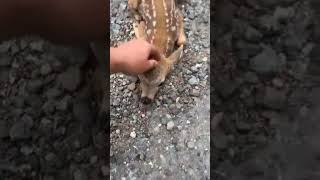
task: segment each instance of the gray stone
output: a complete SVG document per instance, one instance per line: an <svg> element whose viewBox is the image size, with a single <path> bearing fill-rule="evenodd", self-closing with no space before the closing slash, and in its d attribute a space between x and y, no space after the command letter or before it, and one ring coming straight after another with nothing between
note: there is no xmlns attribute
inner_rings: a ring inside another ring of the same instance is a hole
<svg viewBox="0 0 320 180"><path fill-rule="evenodd" d="M9 66L11 63L12 59L13 58L8 55L4 54L0 54L0 66Z"/></svg>
<svg viewBox="0 0 320 180"><path fill-rule="evenodd" d="M189 84L191 85L195 85L199 83L199 79L194 76L192 76L188 81Z"/></svg>
<svg viewBox="0 0 320 180"><path fill-rule="evenodd" d="M279 110L284 108L287 100L286 92L284 90L280 90L270 87L266 87L266 88L263 94L263 92L258 93L257 98L257 103L258 103L267 107L271 109L274 109Z"/></svg>
<svg viewBox="0 0 320 180"><path fill-rule="evenodd" d="M175 125L173 121L169 121L167 124L167 130L172 130L173 129Z"/></svg>
<svg viewBox="0 0 320 180"><path fill-rule="evenodd" d="M103 176L105 177L109 176L109 168L108 167L103 165L102 167L101 165L101 171Z"/></svg>
<svg viewBox="0 0 320 180"><path fill-rule="evenodd" d="M257 42L258 41L262 38L262 35L258 30L251 26L248 26L245 33L245 38L249 41Z"/></svg>
<svg viewBox="0 0 320 180"><path fill-rule="evenodd" d="M128 85L128 89L132 91L134 90L136 85L134 84L136 83L132 83Z"/></svg>
<svg viewBox="0 0 320 180"><path fill-rule="evenodd" d="M187 147L191 149L193 149L195 147L195 143L193 141L189 141L187 144Z"/></svg>
<svg viewBox="0 0 320 180"><path fill-rule="evenodd" d="M47 90L46 94L48 99L53 99L58 97L62 95L62 91L56 88L51 88Z"/></svg>
<svg viewBox="0 0 320 180"><path fill-rule="evenodd" d="M6 121L2 120L0 120L0 138L5 138L9 136L9 129L7 124Z"/></svg>
<svg viewBox="0 0 320 180"><path fill-rule="evenodd" d="M79 68L77 67L69 67L66 71L59 75L58 80L62 86L62 87L68 91L75 91L79 86L81 82L81 72Z"/></svg>
<svg viewBox="0 0 320 180"><path fill-rule="evenodd" d="M26 139L30 138L31 134L31 132L30 128L25 122L21 121L17 121L10 129L10 132L9 133L12 140L15 140Z"/></svg>
<svg viewBox="0 0 320 180"><path fill-rule="evenodd" d="M82 170L77 170L73 173L74 179L75 180L88 180L88 178L87 174L84 174L86 173Z"/></svg>
<svg viewBox="0 0 320 180"><path fill-rule="evenodd" d="M34 41L30 43L30 48L35 51L42 52L43 51L44 43L42 40L36 40L38 41Z"/></svg>
<svg viewBox="0 0 320 180"><path fill-rule="evenodd" d="M40 74L44 76L45 76L51 73L52 72L52 68L51 68L50 64L46 63L47 64L42 65L40 69Z"/></svg>
<svg viewBox="0 0 320 180"><path fill-rule="evenodd" d="M37 93L42 89L43 85L43 81L39 79L37 79L29 81L28 85L27 86L28 91L32 92L33 93Z"/></svg>
<svg viewBox="0 0 320 180"><path fill-rule="evenodd" d="M23 146L20 148L20 152L24 154L26 156L30 155L34 150L35 149L31 146Z"/></svg>
<svg viewBox="0 0 320 180"><path fill-rule="evenodd" d="M254 57L250 60L250 65L252 69L258 73L263 74L277 73L281 71L286 63L284 58L280 58L272 48L268 47L266 47L261 53Z"/></svg>

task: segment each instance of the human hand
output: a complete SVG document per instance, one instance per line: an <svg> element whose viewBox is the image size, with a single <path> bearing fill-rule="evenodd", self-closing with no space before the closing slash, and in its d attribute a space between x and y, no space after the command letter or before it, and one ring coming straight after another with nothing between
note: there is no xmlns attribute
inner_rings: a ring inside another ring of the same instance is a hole
<svg viewBox="0 0 320 180"><path fill-rule="evenodd" d="M114 67L113 72L121 72L126 74L135 75L141 74L155 67L158 63L158 62L161 58L160 54L159 53L154 46L150 44L146 41L142 39L135 39L121 45L117 48L113 48L111 52L111 61L114 61Z"/></svg>

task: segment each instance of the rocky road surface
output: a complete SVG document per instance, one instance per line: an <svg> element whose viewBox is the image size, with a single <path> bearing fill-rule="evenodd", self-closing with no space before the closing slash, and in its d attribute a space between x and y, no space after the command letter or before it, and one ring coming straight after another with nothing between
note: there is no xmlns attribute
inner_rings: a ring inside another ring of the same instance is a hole
<svg viewBox="0 0 320 180"><path fill-rule="evenodd" d="M211 107L214 113L211 117L212 160L211 169L213 180L313 180L320 179L320 165L319 156L320 148L319 137L320 118L319 79L320 75L319 56L319 1L287 0L217 0L215 6L210 12L214 14L212 19L214 30L212 41L215 50L211 52L211 71L212 75L211 84Z"/></svg>
<svg viewBox="0 0 320 180"><path fill-rule="evenodd" d="M209 107L209 83L210 29L209 0L191 0L182 2L180 6L185 18L185 28L188 41L180 64L176 66L174 70L160 90L155 102L148 106L143 106L139 100L140 92L137 91L136 77L129 77L119 74L111 76L110 102L111 106L111 179L209 179L210 170L209 161L210 156ZM111 12L110 39L113 46L132 39L134 35L126 1L116 0L110 0Z"/></svg>
<svg viewBox="0 0 320 180"><path fill-rule="evenodd" d="M56 46L35 37L20 38L0 43L0 179L9 180L34 179L50 180L61 179L85 180L92 179L106 179L109 175L106 148L106 126L95 120L95 107L91 98L90 87L86 72L87 62L88 54L87 48L80 47L75 48Z"/></svg>

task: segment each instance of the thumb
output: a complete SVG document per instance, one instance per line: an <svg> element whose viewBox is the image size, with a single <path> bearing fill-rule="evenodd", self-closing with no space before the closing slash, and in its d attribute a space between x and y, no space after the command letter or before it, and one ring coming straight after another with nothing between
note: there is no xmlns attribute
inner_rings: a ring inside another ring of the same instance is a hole
<svg viewBox="0 0 320 180"><path fill-rule="evenodd" d="M155 60L148 60L148 66L147 64L149 70L150 69L151 69L158 65L158 62Z"/></svg>

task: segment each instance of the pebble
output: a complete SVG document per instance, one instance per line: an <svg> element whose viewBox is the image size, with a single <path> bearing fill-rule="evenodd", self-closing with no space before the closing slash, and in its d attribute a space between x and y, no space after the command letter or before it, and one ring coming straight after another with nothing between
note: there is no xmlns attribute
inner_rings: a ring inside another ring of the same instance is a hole
<svg viewBox="0 0 320 180"><path fill-rule="evenodd" d="M194 76L192 76L188 81L189 84L194 85L195 85L199 83L199 79Z"/></svg>
<svg viewBox="0 0 320 180"><path fill-rule="evenodd" d="M52 72L52 68L51 68L50 64L46 63L47 64L42 65L40 69L40 74L44 76L45 76L51 73Z"/></svg>
<svg viewBox="0 0 320 180"><path fill-rule="evenodd" d="M285 63L285 59L281 58L276 53L271 47L266 47L261 53L254 57L250 60L250 65L252 69L258 73L263 74L277 73L281 71L283 68L286 62Z"/></svg>
<svg viewBox="0 0 320 180"><path fill-rule="evenodd" d="M3 66L9 66L11 64L12 58L8 55L4 54L0 54L0 67Z"/></svg>
<svg viewBox="0 0 320 180"><path fill-rule="evenodd" d="M119 134L120 132L120 130L118 128L116 131L116 134Z"/></svg>
<svg viewBox="0 0 320 180"><path fill-rule="evenodd" d="M73 91L75 91L79 86L81 82L81 72L79 68L77 67L70 67L64 72L59 75L58 80L59 82L62 86L65 89L72 92Z"/></svg>
<svg viewBox="0 0 320 180"><path fill-rule="evenodd" d="M283 81L281 80L283 79L278 78L274 78L272 81L272 83L275 87L280 88L282 88L284 85Z"/></svg>
<svg viewBox="0 0 320 180"><path fill-rule="evenodd" d="M103 176L105 177L109 175L109 168L108 167L103 165L102 167L101 165L101 171Z"/></svg>
<svg viewBox="0 0 320 180"><path fill-rule="evenodd" d="M134 84L136 83L132 83L128 85L128 89L132 91L134 90L136 85Z"/></svg>
<svg viewBox="0 0 320 180"><path fill-rule="evenodd" d="M36 40L38 41L34 41L30 43L30 47L31 49L39 52L43 51L44 42L42 41Z"/></svg>
<svg viewBox="0 0 320 180"><path fill-rule="evenodd" d="M43 84L42 80L38 79L33 80L29 81L29 82L27 86L28 91L35 93L37 93L42 89L43 85Z"/></svg>
<svg viewBox="0 0 320 180"><path fill-rule="evenodd" d="M265 92L263 93L260 92L258 97L257 95L257 101L258 103L263 105L268 108L273 109L279 110L285 107L285 105L287 98L286 93L284 90L280 90L270 87L266 87Z"/></svg>
<svg viewBox="0 0 320 180"><path fill-rule="evenodd" d="M48 98L48 99L55 98L56 98L62 95L63 92L60 90L56 88L51 88L47 90L46 94Z"/></svg>
<svg viewBox="0 0 320 180"><path fill-rule="evenodd" d="M167 130L172 130L173 129L175 125L173 121L169 121L167 124Z"/></svg>
<svg viewBox="0 0 320 180"><path fill-rule="evenodd" d="M193 149L195 147L195 143L193 141L189 141L187 144L187 147L191 149Z"/></svg>
<svg viewBox="0 0 320 180"><path fill-rule="evenodd" d="M6 122L2 120L0 122L0 138L5 138L9 136L9 130Z"/></svg>
<svg viewBox="0 0 320 180"><path fill-rule="evenodd" d="M192 89L191 95L197 97L201 96L200 95L200 90L198 89Z"/></svg>
<svg viewBox="0 0 320 180"><path fill-rule="evenodd" d="M136 138L136 131L135 133L134 131L130 133L130 137L135 138Z"/></svg>
<svg viewBox="0 0 320 180"><path fill-rule="evenodd" d="M27 126L25 122L21 121L18 121L10 128L10 132L9 133L12 140L28 139L31 135L31 131L29 126L28 125Z"/></svg>
<svg viewBox="0 0 320 180"><path fill-rule="evenodd" d="M98 160L98 156L95 155L90 158L90 162L91 164L95 164Z"/></svg>
<svg viewBox="0 0 320 180"><path fill-rule="evenodd" d="M84 171L80 170L76 170L73 175L74 176L74 180L87 180L88 178L86 174L85 175Z"/></svg>

